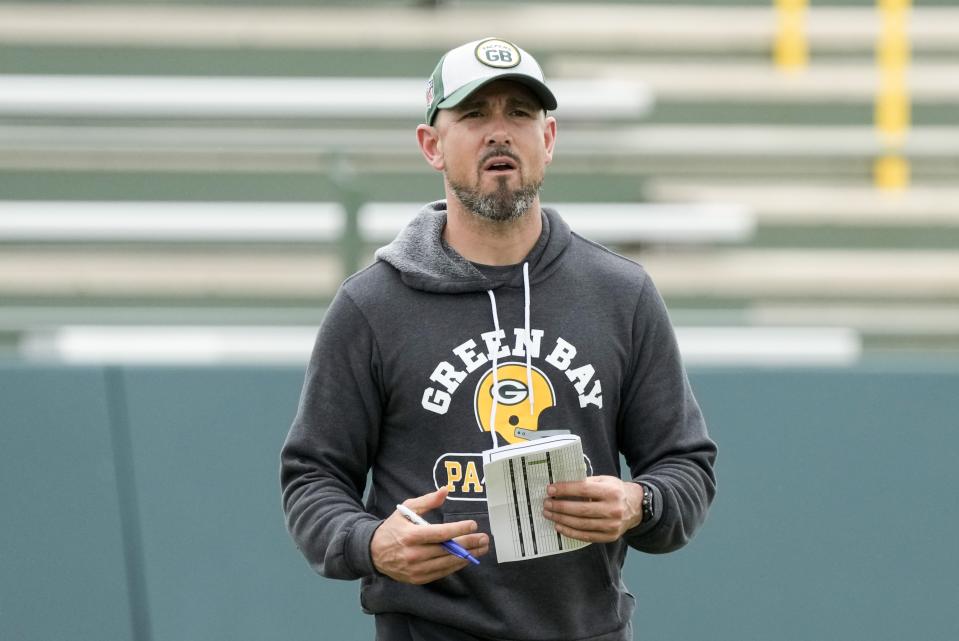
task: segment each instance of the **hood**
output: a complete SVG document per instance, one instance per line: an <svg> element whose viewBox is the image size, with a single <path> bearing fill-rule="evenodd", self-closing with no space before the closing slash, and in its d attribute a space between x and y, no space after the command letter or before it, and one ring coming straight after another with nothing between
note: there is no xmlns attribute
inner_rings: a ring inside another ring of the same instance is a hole
<svg viewBox="0 0 959 641"><path fill-rule="evenodd" d="M400 272L402 281L408 286L419 290L437 293L458 293L488 291L504 286L523 286L523 275L517 272L504 280L495 281L488 278L444 241L442 236L447 217L447 207L445 199L427 204L400 233L394 241L376 252L376 258L390 264ZM547 278L557 267L571 240L571 231L556 211L542 206L543 230L539 239L523 262L529 264L529 284L535 284Z"/></svg>

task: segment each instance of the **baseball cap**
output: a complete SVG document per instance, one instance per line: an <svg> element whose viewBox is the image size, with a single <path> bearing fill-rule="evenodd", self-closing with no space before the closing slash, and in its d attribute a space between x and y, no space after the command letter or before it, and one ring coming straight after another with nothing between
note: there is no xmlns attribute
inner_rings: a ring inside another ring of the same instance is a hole
<svg viewBox="0 0 959 641"><path fill-rule="evenodd" d="M510 42L496 38L485 38L464 44L449 51L442 56L427 83L426 100L427 104L426 121L431 126L439 108L453 108L473 92L494 80L509 79L525 85L536 94L545 109L550 110L556 109L557 105L555 97L545 83L541 67L531 55Z"/></svg>

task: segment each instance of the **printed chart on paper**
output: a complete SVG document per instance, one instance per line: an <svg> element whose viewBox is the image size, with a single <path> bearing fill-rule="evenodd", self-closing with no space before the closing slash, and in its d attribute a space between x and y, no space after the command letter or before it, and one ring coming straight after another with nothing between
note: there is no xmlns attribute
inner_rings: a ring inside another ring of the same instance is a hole
<svg viewBox="0 0 959 641"><path fill-rule="evenodd" d="M554 523L542 516L547 485L551 483L583 480L587 476L580 438L574 435L557 435L485 451L483 455L488 511L498 562L512 562L568 552L585 547L589 543L566 537L555 530Z"/></svg>

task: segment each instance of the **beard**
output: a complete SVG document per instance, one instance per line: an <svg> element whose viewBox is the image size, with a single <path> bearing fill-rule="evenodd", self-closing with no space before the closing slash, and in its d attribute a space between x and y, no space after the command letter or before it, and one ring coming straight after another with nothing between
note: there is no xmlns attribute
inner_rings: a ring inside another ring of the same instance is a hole
<svg viewBox="0 0 959 641"><path fill-rule="evenodd" d="M510 222L520 218L530 209L538 195L542 184L542 179L527 181L521 177L521 186L516 189L509 189L507 176L497 178L497 187L492 192L486 193L480 192L479 187L474 188L454 181L447 175L447 180L453 193L469 212L479 217L493 222L502 223Z"/></svg>

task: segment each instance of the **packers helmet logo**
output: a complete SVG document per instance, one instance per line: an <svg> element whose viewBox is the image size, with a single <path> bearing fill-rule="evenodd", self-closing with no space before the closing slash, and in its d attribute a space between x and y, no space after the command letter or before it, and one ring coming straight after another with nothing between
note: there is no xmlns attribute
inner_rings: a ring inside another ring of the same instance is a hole
<svg viewBox="0 0 959 641"><path fill-rule="evenodd" d="M537 367L531 367L529 381L525 363L506 363L497 366L495 386L492 368L485 373L477 385L474 402L476 419L480 429L489 432L494 427L497 433L510 444L521 442L528 439L517 435L517 430L534 431L539 428L539 418L544 410L555 405L555 394L551 383ZM495 426L491 425L491 417L495 422Z"/></svg>
<svg viewBox="0 0 959 641"><path fill-rule="evenodd" d="M503 405L514 405L528 398L529 392L526 383L513 380L503 380L491 388L491 393L495 401Z"/></svg>

